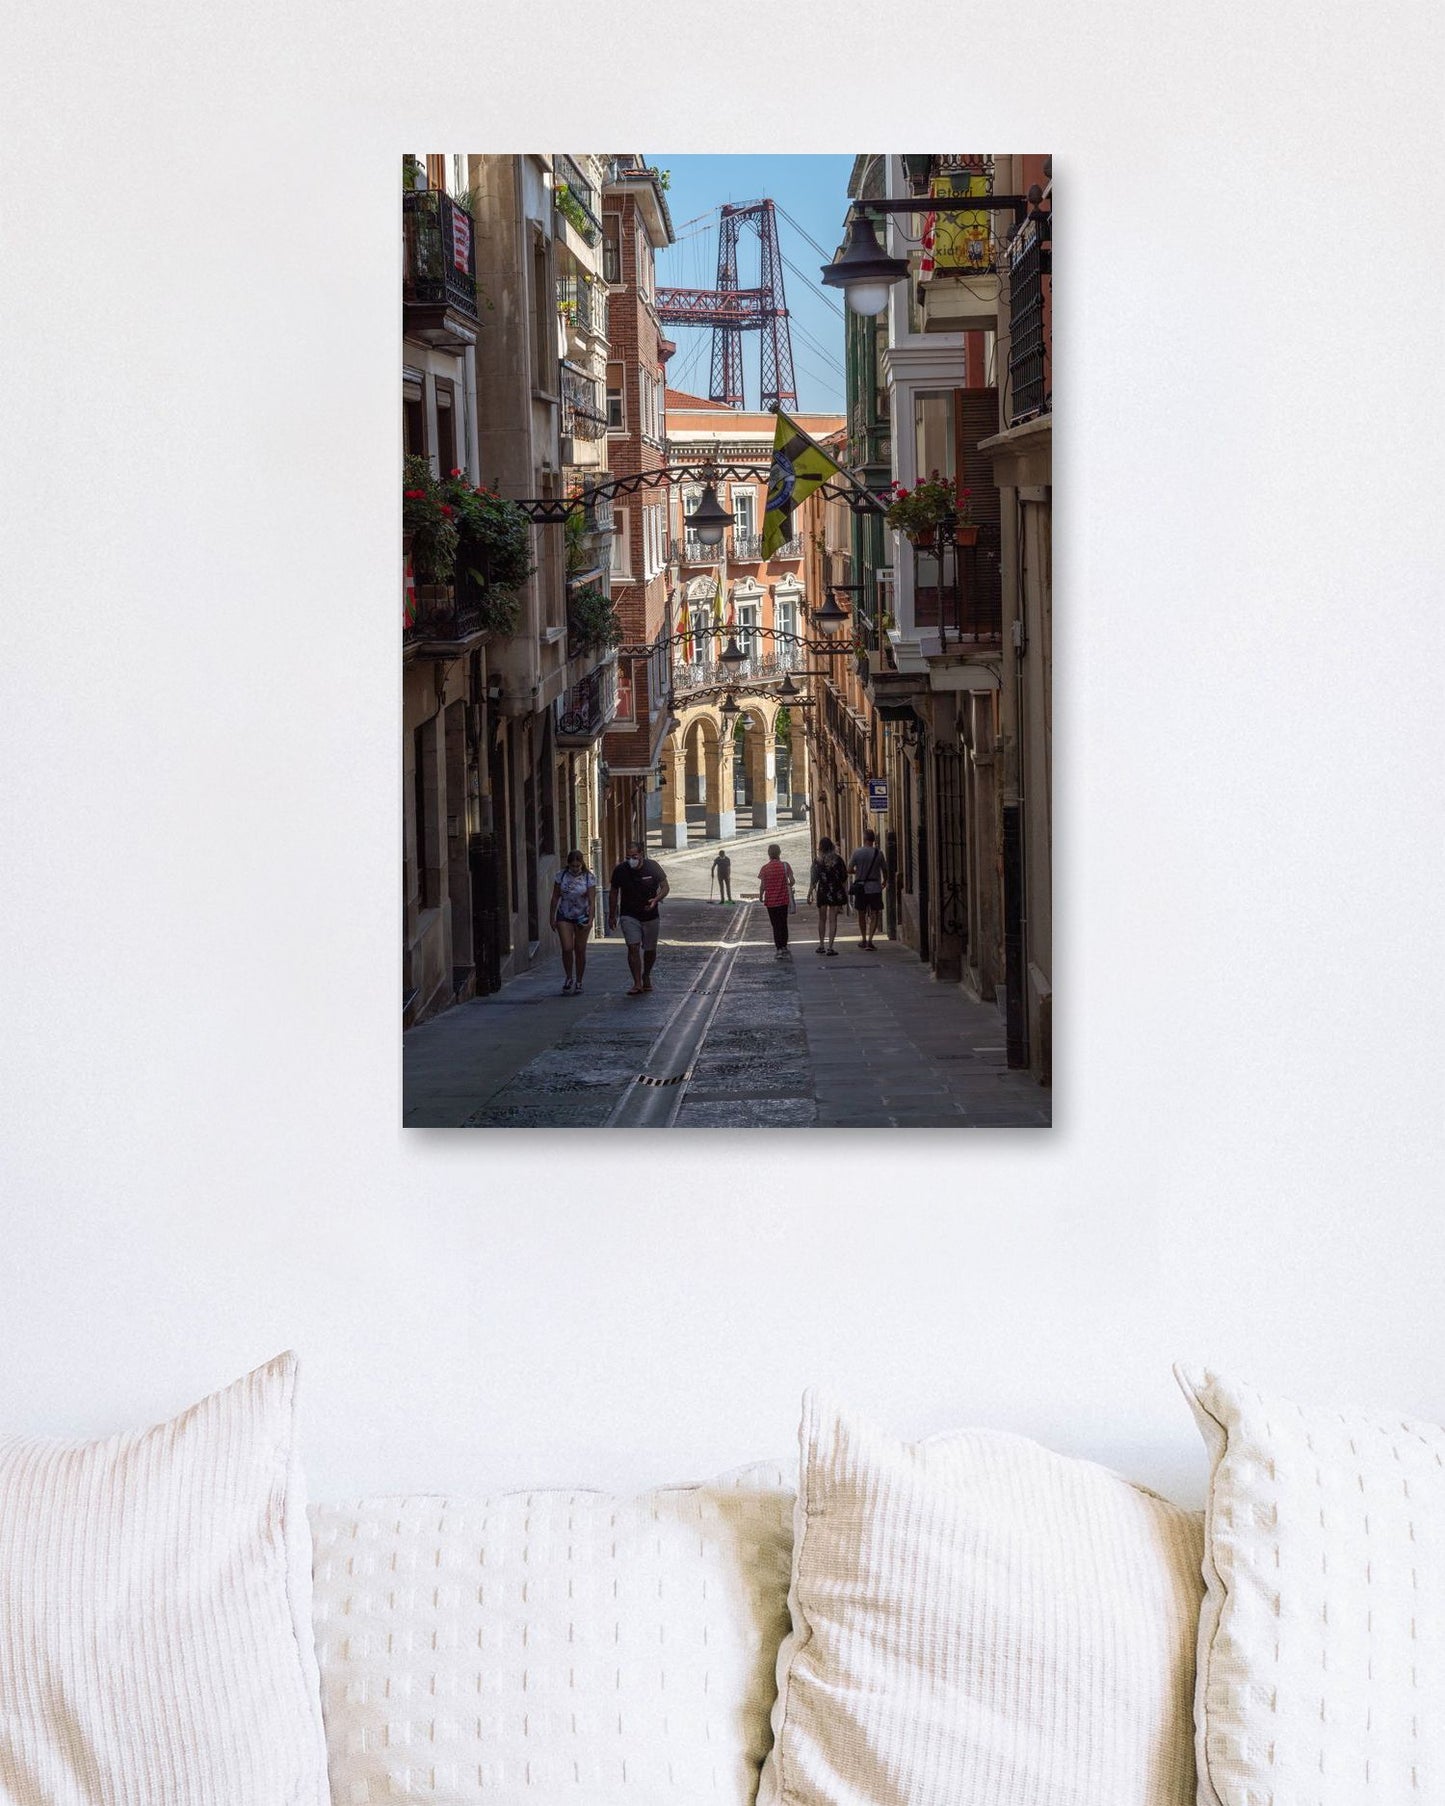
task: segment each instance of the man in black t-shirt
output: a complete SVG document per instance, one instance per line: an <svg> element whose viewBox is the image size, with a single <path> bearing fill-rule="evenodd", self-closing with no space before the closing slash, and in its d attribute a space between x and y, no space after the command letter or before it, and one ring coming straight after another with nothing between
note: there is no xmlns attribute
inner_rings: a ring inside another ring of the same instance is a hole
<svg viewBox="0 0 1445 1806"><path fill-rule="evenodd" d="M613 870L610 882L608 913L609 933L621 925L633 983L627 995L636 996L652 990L651 976L656 957L659 929L658 903L669 894L669 883L660 865L645 857L644 848L635 842L628 844L626 859Z"/></svg>

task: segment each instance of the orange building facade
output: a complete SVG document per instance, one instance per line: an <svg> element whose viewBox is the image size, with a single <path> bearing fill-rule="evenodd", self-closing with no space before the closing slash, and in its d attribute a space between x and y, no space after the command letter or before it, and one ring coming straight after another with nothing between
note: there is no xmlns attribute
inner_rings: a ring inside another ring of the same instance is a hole
<svg viewBox="0 0 1445 1806"><path fill-rule="evenodd" d="M800 642L809 635L809 609L823 601L810 584L803 529L765 561L761 548L767 476L777 421L770 412L739 410L670 389L667 394L668 459L671 466L755 467L752 471L719 475L717 499L734 517L720 547L705 546L687 534L684 519L701 497L702 484L686 480L673 485L669 545L674 641L670 654L674 726L664 749L660 812L662 846L674 848L808 818L809 769L803 711L789 695L808 691L808 662ZM819 441L836 433L843 424L841 415L796 414L797 424ZM745 656L739 665L720 662L731 643ZM737 714L722 710L730 698Z"/></svg>

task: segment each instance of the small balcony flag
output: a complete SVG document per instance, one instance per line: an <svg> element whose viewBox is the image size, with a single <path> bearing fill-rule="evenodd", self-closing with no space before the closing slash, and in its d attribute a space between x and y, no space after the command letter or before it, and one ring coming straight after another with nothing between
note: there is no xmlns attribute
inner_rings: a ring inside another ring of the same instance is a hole
<svg viewBox="0 0 1445 1806"><path fill-rule="evenodd" d="M800 503L830 476L843 474L840 466L790 419L779 409L768 487L761 548L763 559L769 559L785 541L794 535L793 514Z"/></svg>

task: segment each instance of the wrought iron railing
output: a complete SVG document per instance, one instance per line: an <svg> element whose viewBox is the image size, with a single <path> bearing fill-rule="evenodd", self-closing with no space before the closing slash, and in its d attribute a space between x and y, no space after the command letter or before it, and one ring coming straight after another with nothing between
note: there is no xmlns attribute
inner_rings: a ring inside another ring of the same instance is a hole
<svg viewBox="0 0 1445 1806"><path fill-rule="evenodd" d="M403 628L403 644L412 647L420 642L457 643L484 631L486 626L484 615L485 589L468 569L459 564L452 582L444 585L418 584L414 592L412 625Z"/></svg>
<svg viewBox="0 0 1445 1806"><path fill-rule="evenodd" d="M973 545L950 543L946 536L935 550L915 552L914 616L917 627L937 627L944 647L952 640L961 643L997 643L1002 637L999 530L997 524L987 520L975 528Z"/></svg>
<svg viewBox="0 0 1445 1806"><path fill-rule="evenodd" d="M670 542L669 555L671 560L695 564L713 564L720 558L722 547L715 545L705 545L699 540L688 536L682 539L674 539Z"/></svg>
<svg viewBox="0 0 1445 1806"><path fill-rule="evenodd" d="M571 157L554 153L553 160L554 180L566 186L556 191L558 209L567 218L571 210L568 202L575 203L581 219L574 218L570 221L581 233L588 244L595 246L601 237L602 229L596 210L597 196L588 179ZM564 191L566 199L561 198Z"/></svg>
<svg viewBox="0 0 1445 1806"><path fill-rule="evenodd" d="M595 285L581 277L563 277L558 279L557 288L559 312L585 332L595 333L601 330L601 301L594 291Z"/></svg>
<svg viewBox="0 0 1445 1806"><path fill-rule="evenodd" d="M678 693L723 687L736 681L765 681L782 678L801 667L792 647L774 653L750 655L740 664L725 662L712 655L705 658L678 659L673 666L673 689Z"/></svg>
<svg viewBox="0 0 1445 1806"><path fill-rule="evenodd" d="M606 433L606 415L599 398L599 387L596 381L565 365L561 369L562 397L562 430L565 435L586 439L600 438Z"/></svg>
<svg viewBox="0 0 1445 1806"><path fill-rule="evenodd" d="M793 536L783 542L772 554L772 560L787 560L801 558L803 554L804 544L802 536Z"/></svg>
<svg viewBox="0 0 1445 1806"><path fill-rule="evenodd" d="M403 195L403 227L405 252L403 300L412 305L450 305L474 321L478 319L474 233L471 215L443 191L413 191Z"/></svg>
<svg viewBox="0 0 1445 1806"><path fill-rule="evenodd" d="M1050 215L1033 214L1023 223L1009 250L1010 270L1009 425L1019 424L1048 410L1051 399L1047 392L1047 346L1044 321L1045 309L1044 278L1051 270Z"/></svg>
<svg viewBox="0 0 1445 1806"><path fill-rule="evenodd" d="M857 775L866 780L870 774L868 739L861 724L829 685L823 685L823 724Z"/></svg>
<svg viewBox="0 0 1445 1806"><path fill-rule="evenodd" d="M756 561L761 558L761 535L754 533L746 533L734 531L730 535L730 548L732 559L744 562Z"/></svg>
<svg viewBox="0 0 1445 1806"><path fill-rule="evenodd" d="M615 657L609 656L607 660L589 673L555 701L555 730L559 744L586 744L596 739L615 715L617 706L618 668Z"/></svg>

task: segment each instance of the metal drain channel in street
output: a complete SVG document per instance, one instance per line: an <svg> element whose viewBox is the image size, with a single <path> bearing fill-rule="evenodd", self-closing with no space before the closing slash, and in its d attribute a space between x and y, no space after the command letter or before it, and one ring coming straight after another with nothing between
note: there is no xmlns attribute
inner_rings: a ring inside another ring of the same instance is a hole
<svg viewBox="0 0 1445 1806"><path fill-rule="evenodd" d="M687 1094L687 1084L709 1029L725 996L731 971L744 936L751 909L741 908L732 916L723 940L708 958L695 983L680 1000L650 1048L643 1073L631 1080L606 1121L606 1126L635 1127L672 1127Z"/></svg>

